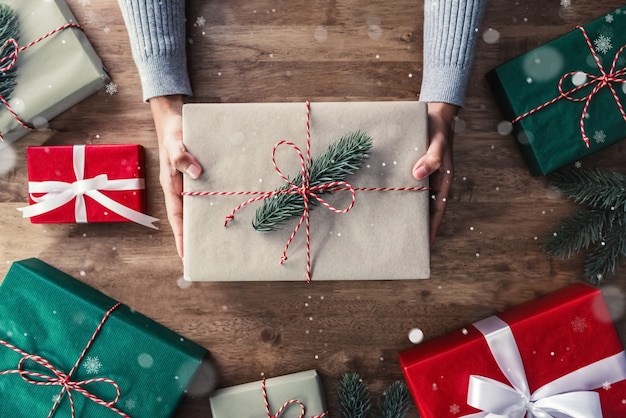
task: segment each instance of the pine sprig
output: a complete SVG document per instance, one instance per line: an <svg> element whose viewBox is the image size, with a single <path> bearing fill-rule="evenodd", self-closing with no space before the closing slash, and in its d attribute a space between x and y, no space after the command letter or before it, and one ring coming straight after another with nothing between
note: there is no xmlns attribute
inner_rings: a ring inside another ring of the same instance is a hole
<svg viewBox="0 0 626 418"><path fill-rule="evenodd" d="M343 376L339 386L338 395L340 403L340 411L343 418L366 418L370 412L371 406L371 402L369 393L365 384L359 375L355 373L350 374L346 373Z"/></svg>
<svg viewBox="0 0 626 418"><path fill-rule="evenodd" d="M353 132L343 136L337 141L329 146L325 152L316 159L311 159L310 172L310 186L318 186L326 183L343 180L346 176L358 170L362 162L367 158L372 146L372 138L362 132ZM269 232L279 229L288 219L301 215L304 209L304 201L302 196L297 194L282 193L264 201L262 206L258 208L252 223L256 231ZM291 181L297 186L302 186L302 174L298 173ZM316 199L310 199L311 209L319 204ZM278 191L285 190L291 186L286 185L278 189ZM330 191L316 192L321 195Z"/></svg>
<svg viewBox="0 0 626 418"><path fill-rule="evenodd" d="M19 24L17 15L13 9L8 4L0 3L0 45L4 45L7 40L12 39L17 40L19 35ZM10 99L16 85L16 80L17 74L15 65L12 68L4 72L0 72L0 94L6 100ZM8 46L5 48L12 48L12 46ZM3 53L8 51L4 50Z"/></svg>
<svg viewBox="0 0 626 418"><path fill-rule="evenodd" d="M377 418L404 418L408 412L410 404L410 396L408 388L405 382L401 381L396 381L391 384L383 396L378 403L378 411Z"/></svg>
<svg viewBox="0 0 626 418"><path fill-rule="evenodd" d="M596 169L588 169L584 170L569 168L554 172L550 177L550 183L562 193L566 195L574 201L580 204L585 204L591 207L604 209L619 208L626 210L626 176L619 173L609 173Z"/></svg>
<svg viewBox="0 0 626 418"><path fill-rule="evenodd" d="M544 242L544 250L548 255L562 258L569 257L581 251L588 250L584 272L585 278L592 283L597 283L603 280L607 274L613 274L617 268L620 257L626 257L626 176L618 173L609 173L594 169L583 170L575 169L564 169L553 174L549 177L551 186L581 205L570 217L561 220L552 234L548 236Z"/></svg>

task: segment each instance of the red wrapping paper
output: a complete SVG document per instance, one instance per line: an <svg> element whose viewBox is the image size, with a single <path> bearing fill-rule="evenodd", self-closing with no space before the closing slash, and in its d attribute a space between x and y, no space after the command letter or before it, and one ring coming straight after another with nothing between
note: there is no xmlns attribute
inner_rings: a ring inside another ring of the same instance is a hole
<svg viewBox="0 0 626 418"><path fill-rule="evenodd" d="M558 378L597 361L620 353L623 349L600 290L583 284L575 284L543 297L518 306L497 316L509 325L517 343L526 374L531 393ZM460 417L481 411L466 404L470 375L481 375L509 385L508 381L498 366L482 333L471 325L464 328L402 352L399 355L400 364L422 418ZM626 416L626 381L622 381L594 390L599 393L602 406L603 418L622 418Z"/></svg>
<svg viewBox="0 0 626 418"><path fill-rule="evenodd" d="M84 179L92 178L105 173L110 180L125 179L144 179L144 151L142 146L134 144L124 144L120 145L85 145ZM59 181L71 183L77 181L73 166L73 146L38 146L27 148L28 182ZM134 190L102 190L101 193L121 204L138 212L145 212L145 188ZM75 198L71 201L49 212L31 217L31 222L36 224L53 223L76 223L75 204ZM84 196L87 216L87 222L131 222L130 220L106 208L88 196ZM29 194L29 204L34 204L33 196L37 197L43 194Z"/></svg>

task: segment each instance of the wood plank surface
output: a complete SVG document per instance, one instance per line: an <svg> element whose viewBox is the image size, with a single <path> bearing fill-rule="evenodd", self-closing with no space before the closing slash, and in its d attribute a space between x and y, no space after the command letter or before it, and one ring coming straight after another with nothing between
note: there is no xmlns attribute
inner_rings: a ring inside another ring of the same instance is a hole
<svg viewBox="0 0 626 418"><path fill-rule="evenodd" d="M197 283L180 287L182 268L166 218L159 182L156 138L149 107L142 102L139 79L131 57L127 35L116 0L67 0L119 89L113 96L100 91L50 122L53 132L32 133L0 153L0 164L12 164L0 174L0 277L6 273L12 261L36 256L210 349L219 371L219 386L227 386L314 368L322 375L332 416L339 416L336 389L343 372L358 372L367 382L375 398L392 382L403 378L396 354L412 346L407 337L410 328L421 327L427 340L582 279L583 256L565 260L551 260L542 252L542 243L556 220L569 214L574 205L547 188L545 178L531 176L512 137L498 134L496 128L502 116L484 79L485 73L496 65L623 5L614 0L576 1L565 7L558 1L490 0L483 23L465 109L460 113L455 136L455 177L447 213L431 257L432 279L421 281L369 281L294 283ZM188 59L194 94L189 102L225 102L411 100L418 98L422 65L422 2L414 0L187 0ZM31 145L85 144L138 143L146 148L148 213L161 219L159 232L132 224L32 225L15 209L27 203L25 148ZM624 143L619 143L584 160L583 166L624 171ZM203 393L184 399L177 417L210 417L207 395ZM623 313L626 270L620 270L601 285L613 294L612 309ZM620 338L626 342L626 321L620 313L615 319ZM489 29L500 38L495 42L486 42L481 35ZM420 416L412 405L409 418Z"/></svg>

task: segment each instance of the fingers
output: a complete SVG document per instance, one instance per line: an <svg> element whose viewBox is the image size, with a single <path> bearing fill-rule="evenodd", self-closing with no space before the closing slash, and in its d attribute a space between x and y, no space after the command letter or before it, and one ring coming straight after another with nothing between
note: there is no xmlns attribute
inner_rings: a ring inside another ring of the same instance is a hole
<svg viewBox="0 0 626 418"><path fill-rule="evenodd" d="M193 179L197 179L202 173L202 169L201 165L195 157L187 151L182 142L182 135L171 135L164 138L163 143L164 151L169 162L169 165L179 172L187 175Z"/></svg>

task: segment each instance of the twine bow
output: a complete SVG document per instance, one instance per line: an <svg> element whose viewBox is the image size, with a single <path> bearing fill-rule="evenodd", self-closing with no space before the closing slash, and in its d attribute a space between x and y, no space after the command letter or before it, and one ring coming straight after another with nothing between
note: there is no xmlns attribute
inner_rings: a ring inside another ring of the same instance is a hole
<svg viewBox="0 0 626 418"><path fill-rule="evenodd" d="M144 179L135 178L127 179L108 179L107 175L103 174L88 179L84 179L85 165L85 145L75 145L73 149L73 170L76 178L74 182L49 181L35 182L29 182L29 193L35 204L18 209L25 218L40 215L56 209L75 199L75 217L77 223L87 223L87 212L84 195L88 196L104 207L130 220L153 229L158 229L154 224L158 219L129 208L101 193L102 190L117 191L145 189ZM38 198L35 194L44 194Z"/></svg>
<svg viewBox="0 0 626 418"><path fill-rule="evenodd" d="M267 395L266 384L266 380L264 376L261 383L261 386L267 417L268 418L279 418L286 408L293 404L299 405L301 409L301 412L298 418L303 418L305 415L305 407L304 403L296 399L292 399L287 401L282 404L275 414L271 414L269 403ZM322 413L309 418L323 418L328 416L328 412L326 411Z"/></svg>
<svg viewBox="0 0 626 418"><path fill-rule="evenodd" d="M75 28L82 29L80 25L76 23L67 23L42 36L21 47L19 47L17 40L13 38L7 39L0 48L0 73L6 72L12 69L16 64L19 54L30 47L68 28ZM21 118L10 105L6 99L6 98L0 95L0 101L12 115L19 125L26 129L33 131L36 129ZM4 141L4 137L1 131L0 134L0 141Z"/></svg>
<svg viewBox="0 0 626 418"><path fill-rule="evenodd" d="M614 57L609 72L605 71L598 55L584 27L578 26L595 61L600 72L600 76L580 71L571 71L563 75L558 82L558 87L559 95L551 100L536 107L522 114L510 122L513 124L547 107L564 98L574 102L584 102L583 108L579 122L582 139L588 149L590 145L590 141L585 130L585 118L592 99L599 91L606 87L609 89L617 105L619 111L624 121L626 121L626 113L612 83L625 83L626 68L616 69L618 60L626 46L626 44L619 48ZM577 75L583 75L587 81L566 91L563 87L563 83L569 78ZM590 93L582 97L574 97L573 94L594 84L594 86Z"/></svg>
<svg viewBox="0 0 626 418"><path fill-rule="evenodd" d="M471 375L467 395L467 404L483 412L466 415L460 418L550 418L554 417L571 418L603 418L599 394L594 390L626 379L626 355L624 351L597 361L548 383L531 393L529 387L520 353L514 336L508 324L497 317L493 316L473 324L483 335L498 366L511 385L482 376Z"/></svg>
<svg viewBox="0 0 626 418"><path fill-rule="evenodd" d="M310 170L311 160L310 147L311 143L310 122L311 117L310 102L306 100L306 124L305 153L303 154L300 148L291 141L281 140L275 145L272 151L272 163L275 171L289 186L285 188L273 191L216 191L182 192L183 196L211 196L256 195L256 196L240 204L232 210L230 214L226 216L224 227L234 218L235 213L251 203L267 199L279 194L297 194L303 197L304 208L301 216L286 243L280 260L280 264L287 260L288 249L302 225L305 224L306 256L306 283L310 282L312 277L310 235L310 213L311 199L315 199L325 207L335 213L341 214L350 211L355 205L357 191L375 192L402 191L428 191L429 187L381 187L377 188L371 187L354 187L345 181L334 181L310 187ZM282 145L287 145L296 151L300 161L302 184L298 186L282 173L275 160L276 149ZM322 198L320 194L324 192L336 192L338 191L349 191L351 195L351 202L343 209L337 209Z"/></svg>
<svg viewBox="0 0 626 418"><path fill-rule="evenodd" d="M122 417L130 418L130 416L119 410L114 405L119 400L121 393L118 384L113 380L106 378L95 378L78 381L72 380L72 376L80 364L93 343L104 324L114 310L121 305L117 303L107 311L72 368L67 374L56 368L47 360L41 356L30 354L16 347L5 341L0 340L0 344L22 356L17 365L16 369L1 371L0 375L18 374L25 382L39 386L61 386L60 393L55 397L55 401L47 417L52 417L59 405L64 394L68 396L71 412L71 417L75 418L75 406L73 396L74 392L81 394L93 402L103 406ZM105 401L84 387L94 383L106 383L115 389L116 395L113 400ZM43 373L26 369L28 360L47 370L50 374Z"/></svg>

